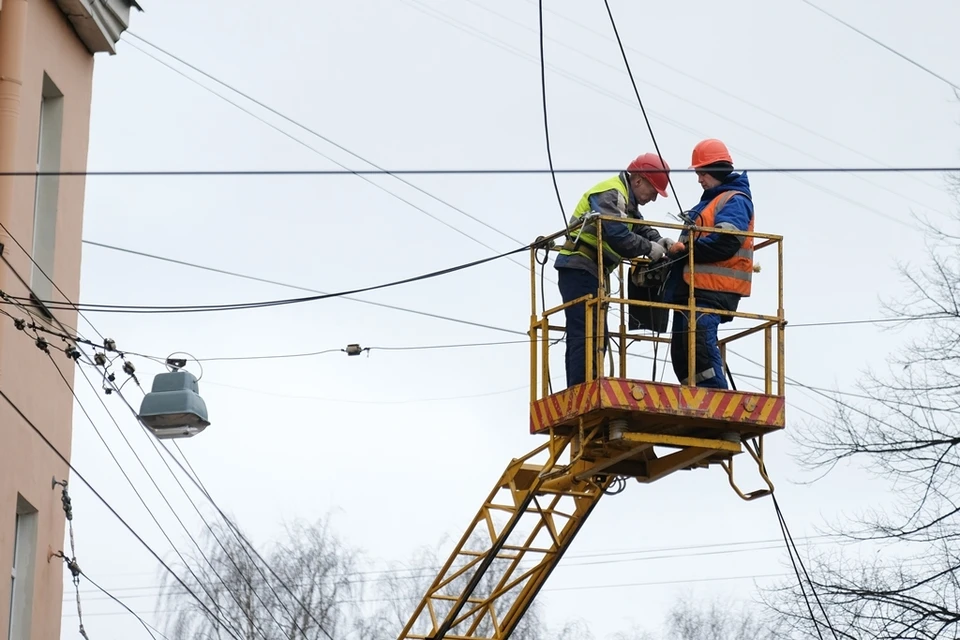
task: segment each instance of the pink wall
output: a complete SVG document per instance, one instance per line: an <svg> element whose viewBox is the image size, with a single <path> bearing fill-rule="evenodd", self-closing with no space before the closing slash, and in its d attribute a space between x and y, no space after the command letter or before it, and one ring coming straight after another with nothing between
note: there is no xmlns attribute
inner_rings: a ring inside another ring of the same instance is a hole
<svg viewBox="0 0 960 640"><path fill-rule="evenodd" d="M67 478L67 468L0 398L0 612L0 634L7 631L13 532L18 492L38 510L39 521L31 638L59 639L64 568L61 559L47 560L47 551L64 549L64 520L59 489L51 490L51 477ZM36 171L39 114L44 71L64 95L61 170L84 170L86 166L93 66L93 59L53 0L28 0L27 44L22 85L19 137L16 149L18 170ZM0 315L0 387L67 458L70 454L73 398L53 366L55 362L73 384L73 363L60 352L52 349L53 362L5 317ZM74 301L79 290L84 182L82 177L61 177L59 187L55 268L51 278ZM11 233L29 251L32 246L35 179L17 178ZM15 244L4 248L4 255L28 283L32 263ZM14 276L8 278L8 293L25 297L27 291ZM70 328L76 327L76 314L58 311L56 316ZM19 318L25 316L23 311L3 304L3 308ZM62 344L54 337L50 344Z"/></svg>

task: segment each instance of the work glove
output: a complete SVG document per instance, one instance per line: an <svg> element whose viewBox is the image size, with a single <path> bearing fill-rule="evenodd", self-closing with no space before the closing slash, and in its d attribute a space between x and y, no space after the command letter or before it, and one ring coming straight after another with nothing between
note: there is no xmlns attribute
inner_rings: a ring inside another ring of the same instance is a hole
<svg viewBox="0 0 960 640"><path fill-rule="evenodd" d="M656 242L661 246L669 253L671 248L675 243L673 239L665 237L662 237Z"/></svg>
<svg viewBox="0 0 960 640"><path fill-rule="evenodd" d="M650 242L650 249L648 255L651 261L655 262L659 260L665 256L665 248L658 243Z"/></svg>

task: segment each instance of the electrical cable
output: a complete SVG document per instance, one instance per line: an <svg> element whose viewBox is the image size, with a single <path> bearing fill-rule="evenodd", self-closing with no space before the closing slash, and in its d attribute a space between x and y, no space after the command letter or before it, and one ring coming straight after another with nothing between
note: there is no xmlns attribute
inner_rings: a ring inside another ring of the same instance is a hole
<svg viewBox="0 0 960 640"><path fill-rule="evenodd" d="M53 346L41 341L37 336L36 345L48 356L64 383L70 391L73 397L80 407L82 411L87 418L96 433L112 458L137 496L168 542L194 578L204 591L208 597L211 597L204 584L188 566L184 558L161 525L151 510L147 505L144 499L122 467L101 433L93 421L91 416L82 403L60 368L53 359L49 352L48 347ZM114 423L124 440L144 469L144 470L153 482L155 487L167 503L168 506L189 536L189 532L183 524L176 512L166 499L154 480L140 459L115 420ZM31 256L27 254L30 259L51 283L64 297L71 305L75 306L53 280L39 267ZM75 585L79 578L79 567L76 567L75 557L72 561L65 558L64 559L74 576ZM4 256L3 260L14 274L29 291L30 288L19 273ZM3 310L3 314L14 319L15 325L18 329L25 330L25 323L19 322ZM233 630L225 625L218 617L216 619L226 631L236 638L237 637ZM16 306L30 315L32 315L31 311L23 305L14 303ZM81 368L81 372L87 380L96 395L96 389ZM8 233L20 248L26 253L22 245L12 235ZM78 616L80 611L79 588L78 590L77 598L78 612ZM73 543L72 522L71 524L70 536L71 538L71 546ZM222 615L222 611L214 599L214 605ZM82 624L82 615L81 618L81 634L86 637ZM36 335L37 324L31 324L30 327L34 329ZM71 356L70 352L64 349L63 351L73 359L77 359ZM88 321L97 333L99 333L89 320ZM66 341L69 340L69 336L62 336ZM77 351L75 354L78 358L81 352ZM109 411L100 398L105 410ZM203 555L202 549L197 545L202 555ZM191 540L193 540L195 545L197 544L191 535ZM1 293L5 299L9 297ZM174 574L178 581L183 582ZM57 322L63 328L64 324ZM70 515L68 512L68 521ZM224 583L225 586L229 587Z"/></svg>
<svg viewBox="0 0 960 640"><path fill-rule="evenodd" d="M112 458L133 491L186 569L211 601L221 617L224 613L215 597L209 592L204 581L195 573L186 560L147 503L121 464L72 386L51 356L51 361L66 386ZM114 419L114 424L125 442L177 520L216 574L215 569L170 503L143 462L130 443L118 422ZM242 637L243 633L237 633L236 629L221 621L219 617L214 618L233 637L238 640ZM81 367L80 371L90 385L98 399L102 400L95 387ZM113 419L112 415L103 403L108 415ZM224 586L229 590L229 586L224 582ZM223 578L217 577L223 582Z"/></svg>
<svg viewBox="0 0 960 640"><path fill-rule="evenodd" d="M706 542L699 544L633 549L594 551L568 555L564 559L586 559L586 562L565 563L565 567L595 566L614 563L634 562L720 555L724 555L783 549L783 538L767 538L752 540L740 540L732 542ZM411 574L397 577L414 579L435 575L437 566L421 566L400 569L396 568L349 572L343 575L352 577L359 576L358 582L369 582L383 575ZM805 542L804 546L817 546L827 543L827 539L845 539L841 536L832 534L820 534L795 538L799 541ZM113 590L119 592L155 590L155 586L150 585L121 587ZM623 557L643 554L663 554L654 556L627 558ZM605 560L589 560L592 558L610 558ZM362 576L373 576L369 581ZM95 593L89 590L80 593Z"/></svg>
<svg viewBox="0 0 960 640"><path fill-rule="evenodd" d="M558 174L618 174L623 168L590 168L548 169L516 168L472 169L465 168L457 169L447 168L363 170L272 169L150 170L96 170L74 171L18 171L0 172L0 177L22 177L33 178L46 176L75 177L230 177L289 176L420 175L540 175L553 173ZM739 168L738 171L755 173L792 174L819 173L833 174L862 173L943 173L950 174L960 172L960 166L898 166L894 167L767 167ZM670 168L670 174L696 173L696 169Z"/></svg>
<svg viewBox="0 0 960 640"><path fill-rule="evenodd" d="M110 250L206 271L237 278L323 295L330 295L326 292L307 287L264 278L176 259L113 245L93 241L83 240L84 243ZM473 321L404 307L366 300L344 295L343 299L393 310L475 327L522 336L527 336L526 332ZM802 327L821 327L864 324L876 324L931 319L949 316L938 314L922 314L924 315L887 318L818 321L791 323L786 328L791 329ZM717 331L740 331L740 327L720 327ZM141 355L134 352L126 352L135 355Z"/></svg>
<svg viewBox="0 0 960 640"><path fill-rule="evenodd" d="M147 258L238 278L326 296L329 292L307 287L259 277L181 260L90 240L83 240L82 243L109 250ZM506 329L487 324L452 317L375 301L344 295L342 299L369 305L475 327L526 336L524 332Z"/></svg>
<svg viewBox="0 0 960 640"><path fill-rule="evenodd" d="M68 528L71 553L70 557L66 556L62 550L50 557L60 557L64 562L67 568L71 573L76 595L77 612L80 635L87 640L89 640L83 622L79 580L81 573L76 554L75 541L75 535L73 525L73 517L72 502L68 492L67 480L57 481L54 476L53 486L61 486L61 500Z"/></svg>
<svg viewBox="0 0 960 640"><path fill-rule="evenodd" d="M799 0L846 27L890 52L937 79L945 83L956 91L960 91L960 85L951 81L915 60L903 54L884 43L847 22L832 14L808 0Z"/></svg>
<svg viewBox="0 0 960 640"><path fill-rule="evenodd" d="M618 45L639 106L655 149L658 156L663 163L666 162L661 152L635 80L613 15L608 0L604 0L604 2L616 40ZM675 187L670 176L670 172L665 172L670 187L678 207L678 214L683 212L684 210Z"/></svg>
<svg viewBox="0 0 960 640"><path fill-rule="evenodd" d="M550 173L562 220L562 227L567 229L568 223L564 205L557 181L552 156L548 113L545 68L544 32L543 21L543 0L539 0L538 4L539 26L540 81L542 102L542 109L546 152Z"/></svg>
<svg viewBox="0 0 960 640"><path fill-rule="evenodd" d="M790 555L797 578L812 621L819 637L823 639L819 629L819 625L803 587L803 581L797 568L798 563L808 583L820 610L823 615L825 624L832 634L835 640L839 640L837 632L830 621L826 611L817 593L814 585L805 567L791 535L781 509L774 493L770 493L772 500L784 538L784 542ZM793 557L794 551L796 555L796 563Z"/></svg>
<svg viewBox="0 0 960 640"><path fill-rule="evenodd" d="M147 623L141 616L135 612L127 605L109 591L102 587L85 573L81 571L81 575L93 586L112 600L124 608L128 613L132 615L137 619L152 638L156 640L157 636L154 632L165 640L170 640L164 634ZM95 615L104 615L102 614L92 614Z"/></svg>
<svg viewBox="0 0 960 640"><path fill-rule="evenodd" d="M340 144L217 78L183 59L129 31L123 35L133 37L190 69L299 128L363 162L376 168L377 174L388 175L437 202L518 244L522 242L493 225L475 216L392 172L385 169ZM293 135L201 83L164 61L130 42L128 38L124 38L128 44L141 53L254 118L287 137L382 191L482 246L492 251L497 250L455 226L443 220L391 190L368 179L364 173L356 172ZM519 266L524 267L520 262L510 259Z"/></svg>
<svg viewBox="0 0 960 640"><path fill-rule="evenodd" d="M248 586L260 604L280 631L284 633L284 627L276 617L271 609L263 599L248 576L241 568L188 492L160 450L155 438L143 425L134 411L137 421L155 451L209 532L233 567L237 574ZM296 629L306 636L305 631L282 601L273 586L266 582L279 604L290 617L290 621ZM206 557L201 549L201 554L208 563L216 576L224 585L228 591L233 596L229 586L221 577L213 565ZM254 559L240 541L240 547L252 564L256 565ZM118 387L113 381L112 386L118 395L122 395L122 384ZM104 403L105 409L116 424L116 419ZM260 634L265 636L262 626L258 623ZM237 601L238 606L243 609L245 605ZM90 381L81 367L81 373Z"/></svg>
<svg viewBox="0 0 960 640"><path fill-rule="evenodd" d="M199 602L201 606L214 620L216 622L226 630L229 634L235 638L235 640L239 640L235 634L231 630L231 629L226 626L224 622L217 617L213 615L203 602L189 589L184 582L176 573L172 571L172 569L163 562L157 555L133 530L116 512L113 508L109 506L109 505L93 488L76 470L64 457L55 447L53 447L52 443L43 436L42 432L39 431L32 422L29 421L26 417L5 394L3 396L7 401L21 416L40 436L55 452L67 465L77 476L81 478L81 479L88 487L111 511L116 516L124 523L127 527L147 548L154 556L156 558L160 561L161 564L183 587ZM13 235L8 233L8 235L15 241L18 246L29 258L33 264L37 266L37 267L43 274L57 289L72 306L78 313L80 313L78 308L69 299L69 298L56 284L42 269L36 262L32 256L32 255L27 252L22 245L16 239ZM209 598L209 594L206 590L202 581L199 580L187 564L183 557L179 552L176 547L168 537L163 529L156 520L154 516L154 521L156 522L158 527L170 543L172 547L177 554L184 563L185 566L191 574L196 579ZM76 401L80 403L79 399L73 389L73 388L66 379L66 378L54 361L54 365L63 380L70 390ZM29 291L30 288L23 279L17 271L9 261L8 262L4 256L3 260L14 273L17 277L24 285ZM131 487L143 503L148 512L153 518L153 515L149 508L146 505L139 493L126 475L126 472L120 466L122 474L127 478L131 485ZM130 404L126 400L122 393L121 389L116 387L116 385L114 385L118 394L124 401L130 409L139 423L139 417L137 413ZM109 446L107 446L105 441L94 423L90 419L91 424L94 428L101 440L104 444L110 453L111 457L113 457L116 463L116 459L111 452ZM330 640L334 640L332 636L327 632L315 617L310 614L313 619L316 623L318 627ZM286 607L285 604L281 602L281 605L288 614L291 615L291 619L294 623L298 630L302 630L296 621L293 615L289 611ZM99 398L99 394L96 394L96 390L94 388L95 395L100 399L102 404L103 404L104 408L113 420L113 415L106 406L102 399ZM176 512L169 504L169 502L166 502L175 516L181 523L181 527L183 524ZM92 323L92 322L84 317L90 325L94 330L96 332L102 337L103 337ZM224 517L228 524L228 527L232 527L236 531L236 526L231 522L224 516ZM41 343L38 337L37 346L42 348L47 354L49 357L49 352L45 348L41 347ZM82 404L80 404L81 408L87 417L89 420L90 418L89 414L86 411ZM81 371L88 382L93 389L92 383L86 375L81 369ZM57 319L57 322L66 334L67 330L62 323L60 323ZM222 610L220 609L216 600L211 598L213 600L214 604L218 610L222 613ZM78 614L80 609L79 594L79 589L77 594L78 600ZM258 554L254 548L254 551L261 560L261 562L264 562L263 558ZM142 467L144 465L140 460L135 451L134 450L134 454L141 463ZM281 581L281 584L283 584L282 580L274 573L275 578ZM114 423L119 430L119 426L114 418ZM135 376L131 372L130 376L135 380L136 380ZM106 339L104 339L104 346L108 345ZM126 438L123 434L122 430L120 430L122 435L126 442ZM218 506L218 510L223 516L223 513ZM147 472L148 476L153 480L152 475L151 477L148 471ZM4 295L4 299L7 296L0 291L0 294ZM190 536L189 531L187 531L188 535L193 540L192 536ZM106 371L104 371L105 381L106 379ZM276 591L274 591L274 595L277 596ZM17 305L21 308L23 308L22 305ZM10 316L5 311L4 314ZM127 442L128 446L130 446L128 440ZM154 480L154 485L156 486L156 482ZM247 541L247 545L249 546L249 541ZM82 631L82 624L81 622L81 633ZM185 532L187 527L184 526ZM202 549L200 554L203 555ZM0 390L0 394L2 394L2 390ZM216 575L216 571L214 568L214 572ZM227 586L225 582L223 586ZM210 568L213 568L212 563ZM273 590L272 585L270 590ZM287 586L287 590L290 591L290 590ZM271 618L274 615L271 613ZM243 548L242 543L241 544L241 548ZM159 493L163 496L162 492ZM263 575L262 571L259 572ZM80 350L79 353L83 353ZM132 446L130 450L133 450ZM117 463L119 467L119 462L117 462ZM174 476L174 477L176 481L176 476ZM194 545L196 542L194 539ZM199 550L199 545L197 545L197 546ZM207 560L207 561L209 565L209 560ZM222 578L220 582L223 582ZM276 621L275 617L273 621ZM262 633L262 627L261 629L261 635ZM145 465L144 470L146 471ZM164 500L166 501L165 495ZM51 360L53 363L52 357ZM136 383L139 385L139 382ZM159 487L156 487L159 490ZM203 557L206 559L206 556ZM256 566L256 563L253 564ZM56 320L56 318L53 319ZM178 482L179 485L179 479ZM292 590L291 593L292 596ZM29 314L29 309L28 312ZM16 325L16 320L15 323ZM181 454L182 456L182 451ZM169 465L168 468L169 470ZM172 470L171 473L172 475ZM182 484L181 487L182 489ZM228 556L229 558L229 553ZM219 579L219 574L218 577ZM261 602L262 604L262 599ZM301 604L302 606L302 601Z"/></svg>
<svg viewBox="0 0 960 640"><path fill-rule="evenodd" d="M942 314L921 314L923 315L901 317L817 322L790 324L787 328L817 327L895 322L902 323L950 317ZM450 344L396 346L378 346L366 348L365 350L398 351L414 351L516 344L529 344L529 337L523 340ZM296 358L335 352L342 352L344 349L329 349L315 352L248 356L238 356L196 359L200 362L220 360L254 360ZM787 377L785 384L813 391L828 399L833 400L830 394L873 400L870 396L853 392L829 389L805 384ZM81 343L97 348L102 347L68 334L60 334L36 324L24 325L27 328L51 334L67 342ZM165 363L165 359L132 351L124 351L128 355L138 356L160 363ZM524 332L488 325L488 329L525 336ZM730 349L731 354L735 355L756 366L762 368L761 364ZM5 315L17 324L23 321L0 308L0 315ZM281 395L285 397L334 401L329 398ZM760 377L738 372L737 376L755 380L764 380ZM652 357L628 352L629 357L651 360ZM454 400L480 396L458 396L450 398L438 398L434 400ZM254 390L216 383L211 384L248 391ZM517 390L523 387L503 391L479 395L492 395ZM551 341L551 346L561 342L564 338L560 337ZM20 309L29 312L29 309L18 303L13 303ZM735 328L720 328L725 331L738 331L742 329ZM377 402L358 399L359 403ZM669 353L665 352L664 364ZM387 402L384 404L395 404L398 402ZM51 344L47 345L53 348L59 348Z"/></svg>
<svg viewBox="0 0 960 640"><path fill-rule="evenodd" d="M82 308L89 312L138 313L183 313L234 310L253 309L298 304L393 287L434 278L467 269L500 259L516 253L530 249L531 244L507 252L432 272L386 283L339 292L298 298L215 305L173 305L169 306L159 305L150 306L138 305L116 305L83 303L65 308L71 310ZM51 308L60 308L55 301L41 301Z"/></svg>
<svg viewBox="0 0 960 640"><path fill-rule="evenodd" d="M530 55L503 41L432 8L431 13L414 6L420 12L443 21L452 26L527 60L536 63L536 56ZM869 212L911 229L917 229L916 225L871 207L858 200L800 177L789 175L790 178L807 186ZM553 71L572 81L631 108L636 108L634 101L629 101L597 84L580 76L555 67ZM650 114L658 116L662 121L684 132L702 137L710 136L668 116L651 110ZM762 160L737 147L729 146L733 150L739 152L741 156L762 162ZM424 5L416 0L400 0L408 4ZM718 117L725 118L721 114L714 112Z"/></svg>
<svg viewBox="0 0 960 640"><path fill-rule="evenodd" d="M789 539L783 521L779 519L779 511L778 514L778 519L783 537L783 541L785 545L805 604L817 635L820 640L824 640L819 623L815 615L807 593L794 556L794 552L789 543Z"/></svg>
<svg viewBox="0 0 960 640"><path fill-rule="evenodd" d="M206 498L220 515L231 530L235 532L241 542L241 547L247 546L273 576L317 626L320 631L330 640L334 640L333 636L329 633L312 612L283 580L240 530L238 526L229 518L212 497L199 480L199 476L193 471L194 476L186 470L181 462L165 446L164 449L168 455ZM139 417L137 412L126 397L114 384L116 393L139 422ZM281 600L281 605L293 620L293 615ZM266 576L254 561L254 565L266 581ZM178 448L180 455L187 461L185 454Z"/></svg>
<svg viewBox="0 0 960 640"><path fill-rule="evenodd" d="M220 574L212 560L208 557L201 546L191 533L181 518L158 485L156 481L148 470L140 457L124 434L117 420L107 406L90 379L82 367L79 370L89 385L91 389L97 396L111 420L120 432L131 451L151 481L186 534L189 539L197 549L201 557L210 568L216 578L224 587L229 595L241 610L245 606L235 591L225 579ZM202 581L196 575L189 566L184 558L180 556L184 565L201 587L206 591ZM243 576L243 573L225 547L221 546L226 556L233 564L239 575ZM279 629L283 630L283 625L274 617L273 613L261 599L261 606L262 604ZM147 433L149 441L160 458L166 463L159 451L152 435ZM199 517L210 530L211 534L219 541L209 524L203 516L201 512L197 510ZM256 621L257 631L263 638L268 638L262 626L259 621ZM220 608L215 597L208 593L207 595L218 609ZM111 384L116 393L121 393L120 388L111 380ZM179 484L179 480L168 466L168 470L175 479ZM297 624L296 620L292 620L293 624L302 632ZM187 499L190 500L189 494ZM259 594L255 594L259 598ZM79 405L79 399L77 401Z"/></svg>
<svg viewBox="0 0 960 640"><path fill-rule="evenodd" d="M823 162L820 158L800 148L781 140L764 130L753 127L710 108L704 100L694 100L653 83L648 79L644 79L646 85L677 100L688 104L698 109L739 126L743 129L810 158L818 162ZM739 98L732 93L692 76L628 46L624 46L625 50L637 51L641 55L703 84L781 120L847 149L851 149L794 122ZM871 180L853 173L854 177L868 184L873 188L889 192L913 204L930 209L943 216L949 215L917 200L912 196L901 193L883 183ZM546 37L556 42L562 47L574 52L596 63L623 74L623 68L611 64L599 57L570 45L568 41ZM537 31L527 25L482 4L476 0L463 0L477 7L525 30ZM608 40L605 34L574 22L578 27ZM880 164L885 164L867 155L860 153L859 155ZM917 179L921 184L930 187L930 183ZM556 15L566 19L562 14L552 11Z"/></svg>
<svg viewBox="0 0 960 640"><path fill-rule="evenodd" d="M0 221L0 228L20 249L30 260L32 263L69 304L70 299L56 283L36 261L33 257L32 253L27 251L15 236ZM25 287L29 291L32 289L20 275L6 259L3 255L3 259L11 270ZM93 325L83 314L79 309L73 308L78 314L82 318L91 326L101 339L105 339L103 335L99 333ZM65 332L68 327L61 325L61 327ZM0 255L2 255L2 248L0 248ZM59 325L59 320L55 320ZM80 331L77 331L78 336Z"/></svg>
<svg viewBox="0 0 960 640"><path fill-rule="evenodd" d="M200 606L210 618L218 622L235 640L239 640L207 606L199 596L195 593L127 522L74 466L6 393L1 387L0 396L14 411L20 418L71 471L111 513L138 541L154 558L186 591Z"/></svg>
<svg viewBox="0 0 960 640"><path fill-rule="evenodd" d="M738 102L829 143L843 150L880 165L891 166L877 158L863 152L863 150L841 142L810 127L782 115L776 111L746 99L737 92L713 83L668 63L637 48L626 44L625 49L668 70L672 74L682 76ZM605 39L609 38L606 34L580 21L572 18L554 9L545 10L578 29ZM471 4L525 29L532 30L532 28L492 9L475 0L465 0ZM611 68L605 61L570 45L566 40L552 39L562 46L581 55ZM674 94L646 80L648 85L689 104L703 107L698 102L685 98L680 94ZM942 186L934 185L915 176L907 176L924 186L940 190ZM748 129L741 121L729 120ZM721 117L719 113L707 109L708 112ZM912 199L899 193L906 200ZM537 0L525 0L531 4ZM872 183L882 188L881 183ZM783 141L775 140L781 145Z"/></svg>

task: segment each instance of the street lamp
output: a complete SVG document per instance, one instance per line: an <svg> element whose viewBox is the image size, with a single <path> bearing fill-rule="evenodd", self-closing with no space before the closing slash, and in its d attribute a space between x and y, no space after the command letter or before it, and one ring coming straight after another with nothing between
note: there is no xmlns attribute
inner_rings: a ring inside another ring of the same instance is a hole
<svg viewBox="0 0 960 640"><path fill-rule="evenodd" d="M167 363L172 370L155 376L150 392L145 395L141 403L138 419L159 439L170 439L191 437L201 432L210 424L206 405L198 392L198 379L189 372L181 369L186 365L186 360L168 359Z"/></svg>

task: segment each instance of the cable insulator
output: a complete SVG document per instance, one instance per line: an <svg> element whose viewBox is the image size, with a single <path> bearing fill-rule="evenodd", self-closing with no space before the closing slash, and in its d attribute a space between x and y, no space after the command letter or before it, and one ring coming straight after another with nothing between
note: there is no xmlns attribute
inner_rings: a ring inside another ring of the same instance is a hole
<svg viewBox="0 0 960 640"><path fill-rule="evenodd" d="M107 361L106 356L101 352L97 352L94 357L94 361L96 365L102 367L106 365Z"/></svg>
<svg viewBox="0 0 960 640"><path fill-rule="evenodd" d="M21 318L18 318L14 320L14 322L15 328L22 331L26 329L26 324L25 320Z"/></svg>
<svg viewBox="0 0 960 640"><path fill-rule="evenodd" d="M136 370L134 364L128 360L124 360L123 365L123 371L128 375L132 376Z"/></svg>
<svg viewBox="0 0 960 640"><path fill-rule="evenodd" d="M346 352L348 356L356 356L361 354L365 350L358 344L349 344L344 351Z"/></svg>
<svg viewBox="0 0 960 640"><path fill-rule="evenodd" d="M49 349L47 341L42 337L38 337L35 342L37 348L46 353L49 353Z"/></svg>
<svg viewBox="0 0 960 640"><path fill-rule="evenodd" d="M113 339L109 338L104 338L104 348L108 351L116 351L116 343Z"/></svg>

